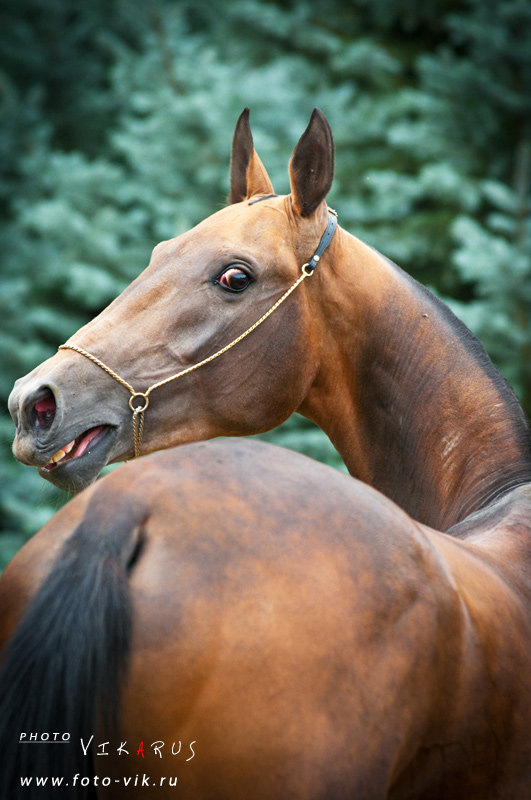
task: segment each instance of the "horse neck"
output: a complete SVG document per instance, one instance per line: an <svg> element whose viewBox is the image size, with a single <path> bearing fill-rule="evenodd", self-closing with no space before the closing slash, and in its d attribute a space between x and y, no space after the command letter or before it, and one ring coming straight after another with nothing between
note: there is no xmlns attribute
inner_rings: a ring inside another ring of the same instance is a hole
<svg viewBox="0 0 531 800"><path fill-rule="evenodd" d="M531 480L531 445L525 417L513 393L488 358L480 343L436 296L370 248L342 230L330 254L330 271L321 273L312 291L322 314L316 314L320 347L318 375L300 411L325 430L344 460L351 474L374 486L403 507L414 518L442 531L519 485Z"/></svg>

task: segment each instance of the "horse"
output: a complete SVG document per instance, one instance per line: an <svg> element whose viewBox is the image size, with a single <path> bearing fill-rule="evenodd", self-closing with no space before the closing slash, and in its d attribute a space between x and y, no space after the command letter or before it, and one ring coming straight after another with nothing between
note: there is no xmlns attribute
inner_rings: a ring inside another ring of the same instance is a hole
<svg viewBox="0 0 531 800"><path fill-rule="evenodd" d="M82 698L90 705L80 729L70 711L67 727L87 742L89 730L114 730L136 741L151 724L167 736L196 736L187 721L194 720L205 744L205 762L187 761L190 797L396 798L525 797L529 780L529 692L523 678L529 663L529 528L530 438L524 413L478 342L438 299L390 262L339 227L332 231L326 199L333 177L333 141L325 118L316 109L290 160L291 195L277 197L253 145L246 111L239 119L233 140L230 205L179 238L158 246L146 271L104 312L75 335L58 353L16 384L9 405L17 427L14 454L63 488L78 490L91 483L105 463L179 444L185 447L132 461L77 498L17 555L0 582L4 642L22 619L7 649L0 685L7 688L26 672L29 648L63 660L65 675L82 675L84 684L64 680L45 708ZM223 435L248 435L272 428L297 409L325 429L357 482L283 451L260 450L256 443L186 444ZM35 685L46 686L55 676L37 664L13 701L1 706L0 718L11 719L25 696L34 712ZM117 782L127 772L117 753L111 761ZM159 523L165 545L149 560ZM97 788L103 798L124 789L124 783ZM37 631L55 632L47 650ZM236 572L243 551L249 556L245 574ZM222 747L237 722L243 732ZM76 639L74 663L64 640ZM181 555L176 530L187 532ZM76 609L67 628L63 609Z"/></svg>
<svg viewBox="0 0 531 800"><path fill-rule="evenodd" d="M184 800L348 800L527 800L531 778L530 581L531 485L519 486L444 534L418 523L376 489L298 454L247 438L188 444L128 462L77 495L19 552L0 579L1 637L6 644L0 676L0 796L14 800L25 797L180 798Z"/></svg>
<svg viewBox="0 0 531 800"><path fill-rule="evenodd" d="M531 447L526 419L513 393L488 358L480 343L437 297L371 248L338 226L324 251L313 261L331 220L326 198L333 182L334 150L330 126L317 108L294 150L289 164L290 194L278 197L255 149L246 108L237 122L232 145L230 203L189 231L155 247L149 266L106 310L72 336L56 354L16 383L8 404L17 428L13 451L18 460L37 467L42 477L71 492L89 485L106 464L176 445L218 437L255 434L271 429L297 411L325 430L352 475L386 494L416 520L443 531L531 479Z"/></svg>

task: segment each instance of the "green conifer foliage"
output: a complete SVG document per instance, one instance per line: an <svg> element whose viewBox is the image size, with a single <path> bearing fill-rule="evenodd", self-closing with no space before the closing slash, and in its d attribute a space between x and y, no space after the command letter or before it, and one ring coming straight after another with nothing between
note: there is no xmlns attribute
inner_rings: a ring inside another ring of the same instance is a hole
<svg viewBox="0 0 531 800"><path fill-rule="evenodd" d="M471 302L455 306L457 311L482 339L493 357L519 393L529 414L531 407L531 50L531 4L521 0L503 2L468 0L468 14L453 15L448 22L455 50L436 58L426 58L423 68L427 86L436 88L450 110L445 122L438 118L439 127L453 143L477 189L480 206L476 214L460 214L452 221L451 232L455 243L452 260L460 280L471 288Z"/></svg>

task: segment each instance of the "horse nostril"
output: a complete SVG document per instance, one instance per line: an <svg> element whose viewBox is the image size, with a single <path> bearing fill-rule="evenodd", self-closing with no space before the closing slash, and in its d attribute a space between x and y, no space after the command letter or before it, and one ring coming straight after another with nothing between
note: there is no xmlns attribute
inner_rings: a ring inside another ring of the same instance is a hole
<svg viewBox="0 0 531 800"><path fill-rule="evenodd" d="M45 429L51 427L56 414L56 404L55 399L52 393L49 391L33 405L32 414L33 420L36 427Z"/></svg>

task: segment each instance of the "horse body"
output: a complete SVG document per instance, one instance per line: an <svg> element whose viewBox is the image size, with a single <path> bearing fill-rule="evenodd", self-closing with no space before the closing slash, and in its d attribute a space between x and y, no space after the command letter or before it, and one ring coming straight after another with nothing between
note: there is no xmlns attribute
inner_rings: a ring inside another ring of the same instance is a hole
<svg viewBox="0 0 531 800"><path fill-rule="evenodd" d="M304 457L253 441L190 445L125 465L70 502L16 557L0 580L0 616L12 625L38 587L69 554L69 575L79 569L106 582L126 573L131 609L116 612L132 619L130 671L121 691L122 712L116 734L98 733L96 708L81 728L85 743L93 732L95 775L112 777L113 785L97 795L111 798L124 795L123 778L147 774L157 785L157 796L174 796L158 786L162 777L178 776L179 796L199 800L231 798L431 798L525 798L531 778L528 735L531 707L527 680L531 634L523 585L516 588L492 551L495 542L523 523L528 537L531 491L519 488L467 534L466 542L443 535L415 522L381 494ZM75 621L49 625L43 600L36 619L47 629L49 649L75 625L85 632L81 652L70 651L69 659L90 660L93 649L105 649L105 620L90 628L89 608L98 600L89 594ZM5 694L0 709L2 744L27 723L17 699ZM18 654L37 683L49 653ZM42 685L44 707L65 690L60 678ZM81 694L98 697L93 687L76 686L70 699L75 719ZM48 587L67 609L72 601L56 576ZM110 756L98 756L96 745L107 740ZM129 758L115 751L125 741ZM142 740L146 758L135 755ZM151 746L163 742L162 757ZM17 654L17 633L10 648Z"/></svg>

